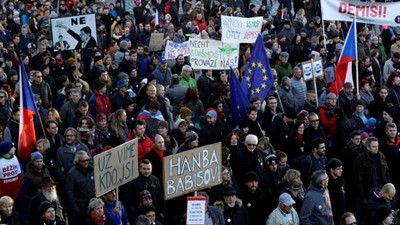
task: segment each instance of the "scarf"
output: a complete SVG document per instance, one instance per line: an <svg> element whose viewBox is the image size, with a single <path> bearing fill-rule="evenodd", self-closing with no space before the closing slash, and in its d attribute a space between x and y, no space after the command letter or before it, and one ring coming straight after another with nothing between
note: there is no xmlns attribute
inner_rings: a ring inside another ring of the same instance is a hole
<svg viewBox="0 0 400 225"><path fill-rule="evenodd" d="M93 211L91 214L91 215L94 222L99 225L103 225L105 224L105 220L106 220L105 214L104 214L100 217L95 216Z"/></svg>
<svg viewBox="0 0 400 225"><path fill-rule="evenodd" d="M94 127L90 129L86 128L78 127L77 130L80 134L81 133L82 138L87 140L87 141L89 145L93 145L94 143L93 136L95 135L93 135L95 131L95 128Z"/></svg>
<svg viewBox="0 0 400 225"><path fill-rule="evenodd" d="M100 137L104 138L108 136L108 128L109 130L108 126L102 127L98 124L96 124L95 127L95 131Z"/></svg>

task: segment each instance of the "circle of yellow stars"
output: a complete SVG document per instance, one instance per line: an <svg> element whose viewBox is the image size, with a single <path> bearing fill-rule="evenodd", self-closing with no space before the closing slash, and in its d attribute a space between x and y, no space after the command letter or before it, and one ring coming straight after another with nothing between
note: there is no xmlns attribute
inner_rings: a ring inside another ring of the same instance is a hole
<svg viewBox="0 0 400 225"><path fill-rule="evenodd" d="M268 77L266 73L267 71L261 62L255 63L257 62L252 62L251 65L251 67L247 69L248 74L247 75L245 78L248 83L248 88L251 89L251 95L253 95L256 93L260 93L261 91L261 89L265 89L267 85L266 84L267 79L268 81ZM253 74L251 73L257 69L258 68L260 68L262 75L263 76L261 85L259 86L252 87L251 78L252 74L254 76L257 74Z"/></svg>

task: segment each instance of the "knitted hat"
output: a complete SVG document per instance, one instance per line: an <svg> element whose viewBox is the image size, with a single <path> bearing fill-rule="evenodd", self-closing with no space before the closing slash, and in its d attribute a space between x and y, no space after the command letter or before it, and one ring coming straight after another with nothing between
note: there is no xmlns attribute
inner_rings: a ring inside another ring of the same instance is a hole
<svg viewBox="0 0 400 225"><path fill-rule="evenodd" d="M119 80L117 83L117 87L118 89L128 86L126 82L123 80Z"/></svg>
<svg viewBox="0 0 400 225"><path fill-rule="evenodd" d="M120 72L118 76L120 80L125 79L129 78L128 77L127 73L123 72Z"/></svg>
<svg viewBox="0 0 400 225"><path fill-rule="evenodd" d="M16 71L12 69L10 71L9 69L8 76L9 77L11 77L17 75L17 71Z"/></svg>
<svg viewBox="0 0 400 225"><path fill-rule="evenodd" d="M10 141L6 140L8 141L3 141L0 145L0 155L3 156L3 155L8 153L14 146L14 143Z"/></svg>
<svg viewBox="0 0 400 225"><path fill-rule="evenodd" d="M185 107L181 107L180 110L180 116L182 119L186 117L191 115L192 112L189 108Z"/></svg>
<svg viewBox="0 0 400 225"><path fill-rule="evenodd" d="M44 160L43 159L43 155L39 152L35 152L31 153L31 162L33 162L37 160L38 159Z"/></svg>
<svg viewBox="0 0 400 225"><path fill-rule="evenodd" d="M288 108L285 112L285 117L292 119L296 119L297 117L297 113L295 109L293 108Z"/></svg>
<svg viewBox="0 0 400 225"><path fill-rule="evenodd" d="M196 132L191 130L190 130L186 132L185 143L189 143L198 139L198 136Z"/></svg>
<svg viewBox="0 0 400 225"><path fill-rule="evenodd" d="M236 192L235 187L234 189L231 185L227 185L223 190L223 196L229 196L236 195Z"/></svg>
<svg viewBox="0 0 400 225"><path fill-rule="evenodd" d="M53 204L48 201L45 201L41 203L39 209L39 213L41 216L44 215L49 208L54 208Z"/></svg>
<svg viewBox="0 0 400 225"><path fill-rule="evenodd" d="M268 166L271 165L275 162L275 163L277 162L277 158L275 154L271 154L267 156L266 157L266 163Z"/></svg>
<svg viewBox="0 0 400 225"><path fill-rule="evenodd" d="M100 90L107 85L105 84L107 83L102 82L98 80L96 80L95 85L95 90L99 91Z"/></svg>
<svg viewBox="0 0 400 225"><path fill-rule="evenodd" d="M247 173L244 180L245 184L247 182L255 181L259 181L259 176L253 171L251 171Z"/></svg>
<svg viewBox="0 0 400 225"><path fill-rule="evenodd" d="M364 106L364 103L360 100L356 100L354 104L355 106L359 106L358 105Z"/></svg>
<svg viewBox="0 0 400 225"><path fill-rule="evenodd" d="M368 119L366 123L366 126L369 127L374 127L376 124L376 119L372 117Z"/></svg>
<svg viewBox="0 0 400 225"><path fill-rule="evenodd" d="M361 138L362 140L369 137L368 133L366 132L362 132L361 134Z"/></svg>
<svg viewBox="0 0 400 225"><path fill-rule="evenodd" d="M120 43L120 47L123 48L123 47L127 47L127 41L126 40L122 40Z"/></svg>
<svg viewBox="0 0 400 225"><path fill-rule="evenodd" d="M147 190L144 190L139 193L139 198L140 196L141 201L146 200L152 199L151 193Z"/></svg>
<svg viewBox="0 0 400 225"><path fill-rule="evenodd" d="M96 122L98 123L103 120L107 120L107 116L106 118L105 114L101 113L97 115L99 116L96 117Z"/></svg>
<svg viewBox="0 0 400 225"><path fill-rule="evenodd" d="M396 108L394 106L390 106L386 108L383 110L393 118L396 118L397 112Z"/></svg>
<svg viewBox="0 0 400 225"><path fill-rule="evenodd" d="M379 223L380 222L381 222L387 218L392 212L390 209L382 207L379 207L376 212L376 217Z"/></svg>
<svg viewBox="0 0 400 225"><path fill-rule="evenodd" d="M102 57L100 56L95 56L94 59L94 63L98 62L98 61L102 60Z"/></svg>

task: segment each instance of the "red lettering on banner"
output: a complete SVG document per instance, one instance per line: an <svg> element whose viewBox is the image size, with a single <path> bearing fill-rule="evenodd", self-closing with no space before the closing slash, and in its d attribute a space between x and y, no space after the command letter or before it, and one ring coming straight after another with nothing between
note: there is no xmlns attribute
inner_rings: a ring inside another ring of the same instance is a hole
<svg viewBox="0 0 400 225"><path fill-rule="evenodd" d="M340 2L338 12L350 15L353 15L367 17L371 17L386 18L387 11L387 7L385 6L374 6L356 5L349 3L344 2Z"/></svg>

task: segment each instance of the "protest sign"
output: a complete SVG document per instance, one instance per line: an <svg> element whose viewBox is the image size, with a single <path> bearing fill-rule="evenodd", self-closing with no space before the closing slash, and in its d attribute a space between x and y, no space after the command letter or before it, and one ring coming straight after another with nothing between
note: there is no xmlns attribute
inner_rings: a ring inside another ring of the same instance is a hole
<svg viewBox="0 0 400 225"><path fill-rule="evenodd" d="M186 57L190 55L190 45L189 41L188 41L181 43L176 43L171 41L167 41L166 47L165 50L165 58L168 59L175 59L181 54Z"/></svg>
<svg viewBox="0 0 400 225"><path fill-rule="evenodd" d="M302 62L303 77L305 81L308 81L313 79L312 76L313 76L312 71L311 62L309 59L308 61ZM322 58L317 58L313 61L314 69L314 76L317 77L324 75L323 74Z"/></svg>
<svg viewBox="0 0 400 225"><path fill-rule="evenodd" d="M163 172L164 170L163 178L164 182L164 195L166 200L170 199L192 192L217 185L221 183L221 168L222 162L221 147L221 143L216 143L210 145L204 146L177 154L166 157L164 157Z"/></svg>
<svg viewBox="0 0 400 225"><path fill-rule="evenodd" d="M94 14L89 14L87 15L83 15L68 17L56 18L51 20L51 26L53 45L54 51L63 51L68 50L89 48L93 48L97 46L96 22Z"/></svg>
<svg viewBox="0 0 400 225"><path fill-rule="evenodd" d="M128 142L111 149L107 151L94 156L93 163L94 161L95 191L97 197L102 195L132 180L138 176L138 139L133 140Z"/></svg>
<svg viewBox="0 0 400 225"><path fill-rule="evenodd" d="M256 40L258 35L261 31L263 19L262 17L243 18L239 17L227 16L221 16L222 41L228 43L254 43Z"/></svg>
<svg viewBox="0 0 400 225"><path fill-rule="evenodd" d="M205 204L206 200L204 196L197 196L195 197L188 197L187 200L187 208L186 221L186 225L204 225L205 223L205 211L206 207Z"/></svg>
<svg viewBox="0 0 400 225"><path fill-rule="evenodd" d="M229 67L237 68L239 60L239 43L230 44L210 39L189 39L190 47L190 62L193 69L203 69L220 70L229 69Z"/></svg>
<svg viewBox="0 0 400 225"><path fill-rule="evenodd" d="M164 34L162 33L152 33L150 39L149 47L149 51L157 51L162 49L163 42L164 38Z"/></svg>
<svg viewBox="0 0 400 225"><path fill-rule="evenodd" d="M321 4L323 19L326 20L353 21L353 17L357 17L357 22L361 22L369 24L373 24L395 26L399 26L400 22L400 11L398 10L400 7L400 2L385 2L383 3L359 1L360 0L322 0Z"/></svg>

